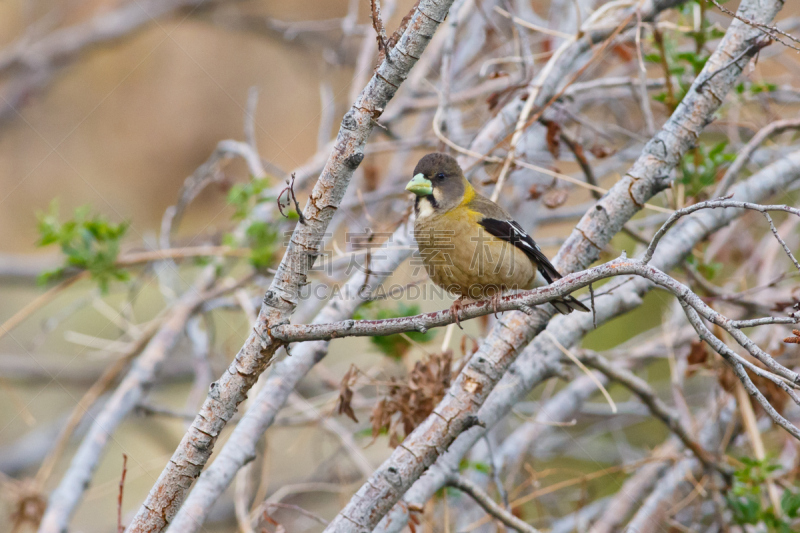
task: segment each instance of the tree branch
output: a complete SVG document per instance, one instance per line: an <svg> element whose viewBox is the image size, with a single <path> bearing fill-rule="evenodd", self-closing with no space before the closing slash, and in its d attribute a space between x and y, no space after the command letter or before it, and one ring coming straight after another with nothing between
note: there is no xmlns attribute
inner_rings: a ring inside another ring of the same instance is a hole
<svg viewBox="0 0 800 533"><path fill-rule="evenodd" d="M727 475L731 474L728 468L718 463L691 435L691 431L682 422L677 412L671 409L661 400L647 383L628 370L617 367L599 354L591 352L582 352L579 357L586 365L596 369L611 379L620 383L637 395L647 406L656 418L660 419L679 438L686 448L693 452L705 467L716 469Z"/></svg>
<svg viewBox="0 0 800 533"><path fill-rule="evenodd" d="M510 412L511 408L536 386L553 375L565 357L546 337L538 337L520 355L478 412L479 418L489 429ZM450 472L458 471L461 460L485 432L485 428L477 427L460 435L448 450L404 496L402 505L396 505L383 521L379 530L383 532L400 532L408 518L408 504L421 506L441 488ZM665 270L670 270L681 264L697 244L741 215L743 210L703 210L683 219L665 235L651 263ZM763 169L735 188L735 195L745 201L759 201L784 189L800 179L800 152L796 152ZM602 324L641 305L643 295L654 287L642 278L629 282L621 281L618 288L612 293L597 299L597 323ZM548 324L548 330L566 347L578 345L586 334L593 330L592 316L574 313Z"/></svg>
<svg viewBox="0 0 800 533"><path fill-rule="evenodd" d="M364 156L364 147L375 123L424 50L438 26L445 17L452 0L437 3L431 0L420 2L400 40L379 67L353 106L344 117L330 157L312 192L303 213L306 223L297 225L286 252L265 298L253 331L228 369L217 382L212 383L209 394L200 412L129 527L128 532L161 531L177 512L194 479L198 477L213 451L213 446L222 429L234 414L238 405L283 344L269 335L270 328L287 321L297 305L299 288L305 284L308 270L313 264L330 221L341 202L349 182Z"/></svg>
<svg viewBox="0 0 800 533"><path fill-rule="evenodd" d="M212 272L206 272L199 285L188 290L175 305L160 329L152 338L145 349L135 361L130 371L94 419L92 424L55 491L51 495L39 528L40 533L56 533L68 530L69 522L103 456L103 451L116 428L139 403L148 387L152 384L157 375L157 371L173 347L178 342L187 322L195 310L209 295L205 292L214 280Z"/></svg>
<svg viewBox="0 0 800 533"><path fill-rule="evenodd" d="M447 485L456 488L469 495L488 513L510 528L517 531L525 533L537 533L539 531L515 516L495 502L478 485L461 475L453 474L448 478Z"/></svg>
<svg viewBox="0 0 800 533"><path fill-rule="evenodd" d="M549 321L551 313L541 313L541 319L531 320L523 313L511 313L504 316L492 330L478 352L474 354L451 387L448 394L429 417L414 430L361 488L325 531L371 531L391 508L458 435L476 424L479 409L519 352ZM664 127L647 145L632 169L583 218L556 257L554 264L561 273L577 271L596 260L600 251L620 229L651 197L669 184L671 173L708 123L737 79L743 67L736 63L706 82L702 92L695 91L697 80ZM734 20L715 52L709 59L698 77L702 79L750 46L761 31ZM743 0L739 10L747 19L770 22L783 5L777 0L766 3L756 0Z"/></svg>

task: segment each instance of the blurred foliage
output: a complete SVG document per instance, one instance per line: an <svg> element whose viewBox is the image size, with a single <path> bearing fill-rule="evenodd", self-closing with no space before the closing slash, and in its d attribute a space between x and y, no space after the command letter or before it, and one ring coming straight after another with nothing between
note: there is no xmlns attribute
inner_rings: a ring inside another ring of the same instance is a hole
<svg viewBox="0 0 800 533"><path fill-rule="evenodd" d="M471 469L483 474L487 475L491 473L491 469L489 464L485 462L472 461L465 458L460 461L459 466L459 472L464 472Z"/></svg>
<svg viewBox="0 0 800 533"><path fill-rule="evenodd" d="M693 77L697 77L703 69L711 54L705 50L705 45L708 41L722 37L725 33L719 28L711 24L705 16L705 6L703 2L690 1L683 4L679 9L680 17L677 25L685 27L694 27L695 12L699 9L701 16L699 29L695 31L681 32L675 37L671 31L660 34L660 38L653 38L655 51L644 56L645 61L666 66L665 70L674 81L675 94L670 95L668 91L661 92L654 95L654 100L668 104L672 109L685 96L691 85L691 80L682 76L690 72ZM687 50L679 44L677 38L683 35L688 35L694 42L694 50Z"/></svg>
<svg viewBox="0 0 800 533"><path fill-rule="evenodd" d="M48 212L37 214L39 238L37 245L42 247L57 244L65 256L64 265L56 269L43 272L39 277L39 282L44 283L61 278L70 267L88 271L104 293L108 291L109 283L114 280L125 281L129 279L128 273L117 266L116 261L119 254L121 240L129 228L129 221L116 224L110 222L100 214L91 214L90 206L83 206L74 210L73 218L60 222L58 204L55 199L50 205Z"/></svg>
<svg viewBox="0 0 800 533"><path fill-rule="evenodd" d="M421 344L429 341L435 336L435 331L428 331L424 333L413 331L405 334L395 334L383 336L370 337L370 341L380 352L397 359L401 358L412 345L406 337ZM353 317L357 320L379 320L412 316L420 314L420 308L416 305L411 305L401 302L396 309L382 308L377 310L371 303L363 306Z"/></svg>
<svg viewBox="0 0 800 533"><path fill-rule="evenodd" d="M244 230L245 242L241 243L230 233L223 238L224 243L232 247L243 245L250 249L250 263L257 269L267 268L271 265L275 257L280 235L278 230L272 225L263 221L251 221ZM260 179L254 178L247 183L233 185L228 194L228 201L235 209L232 219L236 221L244 221L249 219L254 207L269 201L275 201L275 198L264 194L269 184L269 180L265 178Z"/></svg>
<svg viewBox="0 0 800 533"><path fill-rule="evenodd" d="M702 143L683 157L681 164L681 175L677 181L686 185L686 196L697 197L707 188L715 184L718 176L735 158L735 154L726 152L727 140L713 145Z"/></svg>
<svg viewBox="0 0 800 533"><path fill-rule="evenodd" d="M268 201L274 201L275 198L263 194L269 184L268 178L253 178L247 183L233 185L229 191L228 196L228 201L235 209L233 216L233 220L242 220L248 217L254 207Z"/></svg>
<svg viewBox="0 0 800 533"><path fill-rule="evenodd" d="M776 91L778 87L775 83L761 82L754 82L746 84L743 82L738 84L735 88L736 94L742 95L746 92L753 96L761 93L767 93Z"/></svg>
<svg viewBox="0 0 800 533"><path fill-rule="evenodd" d="M723 263L714 261L706 262L700 257L692 254L687 257L686 262L695 267L700 274L706 279L712 282L716 276L717 276L724 266Z"/></svg>
<svg viewBox="0 0 800 533"><path fill-rule="evenodd" d="M797 530L791 525L800 514L800 494L795 494L787 488L784 492L780 501L781 512L779 517L772 507L765 507L762 503L765 499L767 481L771 474L781 468L767 460L761 461L750 458L741 458L743 466L734 473L734 484L725 497L727 503L733 514L732 519L737 525L763 525L769 533L790 533Z"/></svg>

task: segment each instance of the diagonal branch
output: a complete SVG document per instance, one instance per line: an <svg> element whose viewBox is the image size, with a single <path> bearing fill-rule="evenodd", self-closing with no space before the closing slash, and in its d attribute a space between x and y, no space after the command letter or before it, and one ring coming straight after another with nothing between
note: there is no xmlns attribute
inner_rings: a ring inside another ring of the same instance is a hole
<svg viewBox="0 0 800 533"><path fill-rule="evenodd" d="M478 423L477 413L494 387L526 344L548 324L551 314L540 311L534 320L522 313L509 313L501 319L452 385L447 395L428 418L418 426L376 471L325 531L371 531L388 511L459 435ZM643 153L628 173L585 215L559 252L554 263L561 273L575 272L596 260L600 251L631 217L655 194L669 185L672 172L709 122L745 66L735 62L705 82L702 93L696 90L697 80L663 128L646 146ZM761 32L737 20L732 23L717 49L707 62L697 79L703 79L751 46ZM770 22L783 5L779 0L770 1L744 0L738 9L746 19Z"/></svg>
<svg viewBox="0 0 800 533"><path fill-rule="evenodd" d="M687 449L691 450L706 467L717 469L728 475L728 470L718 463L691 435L690 429L685 426L676 412L671 409L658 397L653 389L643 380L628 370L614 365L599 354L587 351L578 356L585 364L599 371L610 379L618 382L628 388L644 402L655 416L667 425L670 429L681 441Z"/></svg>
<svg viewBox="0 0 800 533"><path fill-rule="evenodd" d="M509 413L514 405L520 401L536 386L553 375L558 369L564 357L546 336L537 338L520 355L478 412L479 418L487 428L477 427L459 436L449 449L405 495L401 504L394 507L381 524L380 531L400 532L408 519L408 505L422 507L445 483L446 477L453 471L457 471L462 459L485 432ZM696 245L743 214L741 210L728 209L701 211L683 219L665 235L651 262L667 272L680 265ZM800 152L796 152L759 171L735 188L736 197L751 202L761 201L796 182L800 177ZM597 299L597 321L600 325L634 309L642 303L642 297L654 287L642 278L620 283L620 287L611 294ZM593 330L592 316L577 313L550 323L547 329L565 346L578 346L585 335Z"/></svg>
<svg viewBox="0 0 800 533"><path fill-rule="evenodd" d="M282 261L268 290L253 330L226 372L212 385L200 412L181 442L128 529L129 532L158 531L164 529L178 510L191 486L209 459L218 436L276 352L284 343L269 336L269 330L275 326L287 322L298 302L300 288L306 283L308 270L314 263L328 225L341 202L351 178L364 157L364 148L374 124L425 49L436 29L444 18L453 0L439 2L425 0L419 3L399 41L388 54L343 120L332 151L303 212L306 223L297 225Z"/></svg>
<svg viewBox="0 0 800 533"><path fill-rule="evenodd" d="M213 505L231 483L237 471L256 455L256 445L262 435L273 423L278 413L301 380L313 366L326 356L329 343L324 341L303 342L292 350L292 356L277 363L249 409L235 427L230 437L211 465L203 472L178 513L171 522L171 526L182 532L189 533L200 530ZM364 272L356 272L342 288L342 294L356 294L359 298L335 299L327 303L314 320L316 324L349 318L368 295L361 291L368 275ZM371 265L373 283L377 285L409 255L410 233L405 227L399 227L390 241L397 246L380 258L375 258Z"/></svg>
<svg viewBox="0 0 800 533"><path fill-rule="evenodd" d="M58 532L66 530L70 520L103 456L103 451L110 439L113 432L140 401L157 376L157 371L180 338L187 322L195 311L208 297L207 291L214 280L213 270L202 275L198 286L188 290L171 310L163 324L133 364L132 368L94 419L92 425L56 489L50 497L48 506L40 524L39 532Z"/></svg>

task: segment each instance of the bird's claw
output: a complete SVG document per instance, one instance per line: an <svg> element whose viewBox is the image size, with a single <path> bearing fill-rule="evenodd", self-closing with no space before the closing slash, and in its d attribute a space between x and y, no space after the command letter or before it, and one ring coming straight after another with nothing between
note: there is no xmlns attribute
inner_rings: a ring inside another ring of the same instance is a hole
<svg viewBox="0 0 800 533"><path fill-rule="evenodd" d="M458 298L460 299L455 300L451 306L450 311L453 316L455 320L455 324L460 328L458 329L464 330L460 323L459 311L463 308L463 298Z"/></svg>
<svg viewBox="0 0 800 533"><path fill-rule="evenodd" d="M497 320L498 306L501 298L501 294L499 292L494 294L491 298L492 307L494 316Z"/></svg>

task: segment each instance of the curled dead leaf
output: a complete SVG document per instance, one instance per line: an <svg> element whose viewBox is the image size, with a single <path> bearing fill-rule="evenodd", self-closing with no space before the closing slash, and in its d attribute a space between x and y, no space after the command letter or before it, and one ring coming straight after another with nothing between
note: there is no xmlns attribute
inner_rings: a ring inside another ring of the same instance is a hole
<svg viewBox="0 0 800 533"><path fill-rule="evenodd" d="M569 192L565 189L557 188L553 188L543 195L542 202L547 208L552 209L558 208L566 202L569 196Z"/></svg>
<svg viewBox="0 0 800 533"><path fill-rule="evenodd" d="M784 343L791 344L800 344L800 330L794 329L792 331L793 336L788 337L783 340Z"/></svg>
<svg viewBox="0 0 800 533"><path fill-rule="evenodd" d="M531 200L536 200L540 198L543 194L543 193L540 189L540 187L536 184L532 184L528 191L529 195L528 199Z"/></svg>
<svg viewBox="0 0 800 533"><path fill-rule="evenodd" d="M450 385L452 373L452 351L448 350L442 353L434 354L416 363L405 382L392 378L386 395L375 406L371 415L373 440L384 431L388 433L390 446L395 447L427 417L444 396Z"/></svg>
<svg viewBox="0 0 800 533"><path fill-rule="evenodd" d="M708 360L708 351L703 341L698 341L691 342L690 351L687 357L688 367L686 371L686 376L689 377L697 372L697 366L705 364Z"/></svg>
<svg viewBox="0 0 800 533"><path fill-rule="evenodd" d="M559 135L561 131L560 125L556 122L548 120L547 125L546 142L548 150L554 159L558 159L560 151L560 140Z"/></svg>
<svg viewBox="0 0 800 533"><path fill-rule="evenodd" d="M590 149L590 151L594 157L598 159L602 159L614 154L616 150L613 150L601 145L595 144Z"/></svg>
<svg viewBox="0 0 800 533"><path fill-rule="evenodd" d="M337 400L336 409L337 413L340 415L344 414L357 423L358 422L351 404L353 396L353 391L352 389L355 385L359 371L355 364L350 367L343 377L339 389L339 396Z"/></svg>

